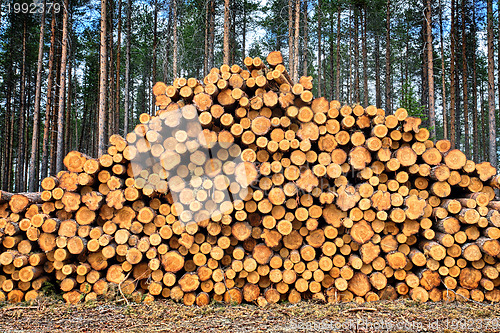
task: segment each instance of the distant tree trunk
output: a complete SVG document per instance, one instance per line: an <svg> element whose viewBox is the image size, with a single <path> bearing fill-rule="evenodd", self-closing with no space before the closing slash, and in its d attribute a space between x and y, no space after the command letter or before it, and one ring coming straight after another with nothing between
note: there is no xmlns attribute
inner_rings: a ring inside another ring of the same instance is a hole
<svg viewBox="0 0 500 333"><path fill-rule="evenodd" d="M367 48L367 9L366 2L363 6L362 17L363 22L362 29L362 49L363 71L363 86L364 106L367 107L369 99L368 82L368 71Z"/></svg>
<svg viewBox="0 0 500 333"><path fill-rule="evenodd" d="M116 86L115 93L116 93L115 100L115 108L116 106L115 115L115 122L114 120L115 125L113 133L119 133L120 111L120 76L121 54L121 40L122 18L122 0L118 0L119 4L118 11L118 17L117 46L116 69L116 77L115 82Z"/></svg>
<svg viewBox="0 0 500 333"><path fill-rule="evenodd" d="M375 104L377 108L381 108L381 98L382 100L381 94L380 73L380 45L378 36L375 36L375 48L374 52L375 68L375 86L376 100Z"/></svg>
<svg viewBox="0 0 500 333"><path fill-rule="evenodd" d="M455 0L451 0L451 19L450 42L450 130L449 128L450 141L453 147L455 147L455 99L456 90L455 75L455 20Z"/></svg>
<svg viewBox="0 0 500 333"><path fill-rule="evenodd" d="M56 162L56 173L63 169L64 141L64 120L65 110L64 106L65 98L66 74L68 47L68 0L65 0L65 4L63 10L63 26L62 35L61 58L59 85L59 99L58 103L57 126L57 139Z"/></svg>
<svg viewBox="0 0 500 333"><path fill-rule="evenodd" d="M295 6L294 15L295 19L294 28L293 51L293 80L298 83L299 73L298 75L299 68L298 64L299 64L299 27L300 12L301 0L295 0Z"/></svg>
<svg viewBox="0 0 500 333"><path fill-rule="evenodd" d="M230 39L230 59L229 63L232 64L236 63L235 62L236 44L235 38L236 38L235 28L236 16L236 5L235 1L230 1L230 35L229 33Z"/></svg>
<svg viewBox="0 0 500 333"><path fill-rule="evenodd" d="M308 61L309 51L308 46L309 42L308 37L308 28L309 30L308 23L308 4L307 0L304 0L304 20L303 18L304 26L304 39L303 46L304 44L303 51L303 76L308 76Z"/></svg>
<svg viewBox="0 0 500 333"><path fill-rule="evenodd" d="M129 125L130 99L129 95L130 93L130 67L131 45L131 18L132 4L131 0L127 0L127 24L126 28L127 32L125 68L125 81L124 94L125 98L124 105L124 119L123 132L125 136L128 132Z"/></svg>
<svg viewBox="0 0 500 333"><path fill-rule="evenodd" d="M72 137L71 133L72 129L72 114L71 110L72 106L72 96L73 90L72 77L73 73L72 60L72 54L71 49L69 49L67 59L68 57L68 67L67 71L68 75L67 84L68 85L66 98L64 102L65 116L64 124L65 122L64 131L64 145L63 156L65 156L70 150L72 146Z"/></svg>
<svg viewBox="0 0 500 333"><path fill-rule="evenodd" d="M100 47L100 73L99 96L99 103L98 126L98 156L103 155L106 151L106 127L105 129L106 121L106 102L107 80L107 60L106 37L106 4L107 0L101 0L101 15L100 22L101 20Z"/></svg>
<svg viewBox="0 0 500 333"><path fill-rule="evenodd" d="M482 81L480 85L481 107L480 106L481 114L480 116L481 120L481 140L479 140L483 143L481 144L482 156L481 160L486 161L489 159L489 146L487 143L487 138L488 126L489 128L487 117L488 119L488 114L485 109L484 90L485 90L483 86Z"/></svg>
<svg viewBox="0 0 500 333"><path fill-rule="evenodd" d="M360 103L360 88L359 53L359 11L356 6L354 9L354 34L353 38L354 46L354 103Z"/></svg>
<svg viewBox="0 0 500 333"><path fill-rule="evenodd" d="M157 5L157 0L154 0L154 10L153 8L154 14L153 36L153 44L152 65L152 85L156 84L157 68L157 15L158 10ZM151 115L155 115L155 98L151 98Z"/></svg>
<svg viewBox="0 0 500 333"><path fill-rule="evenodd" d="M487 25L488 71L488 107L489 111L488 113L489 135L489 160L493 168L497 166L496 137L495 103L494 68L494 56L493 33L493 21L492 0L487 0ZM500 51L499 53L499 59L500 57Z"/></svg>
<svg viewBox="0 0 500 333"><path fill-rule="evenodd" d="M247 16L247 9L248 3L247 5L247 0L244 0L243 2L242 27L242 58L243 60L246 56L246 44Z"/></svg>
<svg viewBox="0 0 500 333"><path fill-rule="evenodd" d="M469 129L468 104L468 93L467 70L467 60L466 43L467 45L465 25L466 24L465 17L465 0L462 0L461 7L461 15L462 41L462 77L463 85L462 83L463 91L463 105L464 123L465 153L469 159L470 157L470 152Z"/></svg>
<svg viewBox="0 0 500 333"><path fill-rule="evenodd" d="M385 65L385 106L387 114L392 114L391 97L391 57L390 34L390 30L391 26L390 22L391 18L391 1L387 0L386 17L386 42Z"/></svg>
<svg viewBox="0 0 500 333"><path fill-rule="evenodd" d="M436 136L436 130L435 107L434 78L433 63L433 49L432 26L432 7L431 0L426 0L426 22L427 30L427 57L428 67L427 71L428 77L428 99L429 117L429 121L431 129L431 135L435 140Z"/></svg>
<svg viewBox="0 0 500 333"><path fill-rule="evenodd" d="M472 91L473 105L472 103L473 131L473 157L475 162L479 162L479 158L478 146L479 148L478 139L478 121L477 98L477 72L476 57L477 39L476 32L477 34L476 19L475 13L476 11L474 2L472 8L473 13L472 26L472 52L472 56L473 76Z"/></svg>
<svg viewBox="0 0 500 333"><path fill-rule="evenodd" d="M210 19L209 40L209 47L208 51L209 53L208 64L209 68L213 68L215 66L214 59L214 51L215 29L215 0L211 0L209 1L210 5Z"/></svg>
<svg viewBox="0 0 500 333"><path fill-rule="evenodd" d="M317 10L318 22L317 26L318 48L318 83L317 87L318 91L318 96L322 96L322 79L321 75L322 71L322 51L321 22L322 22L321 17L322 16L321 3L322 0L318 0Z"/></svg>
<svg viewBox="0 0 500 333"><path fill-rule="evenodd" d="M294 23L294 1L296 0L288 0L288 44L289 66L289 70L292 75L292 80L294 80L293 76L294 70L294 59L293 55L294 43L293 39L294 31L293 33Z"/></svg>
<svg viewBox="0 0 500 333"><path fill-rule="evenodd" d="M26 98L26 46L27 34L26 19L23 19L23 28L22 51L22 57L20 85L20 101L18 129L18 140L16 178L16 190L20 192L24 191L24 156L25 150L24 132L25 120Z"/></svg>
<svg viewBox="0 0 500 333"><path fill-rule="evenodd" d="M53 79L53 71L55 48L55 35L56 25L54 9L52 9L51 28L51 38L49 54L48 76L47 79L46 106L44 126L42 148L42 159L40 177L43 178L47 176L48 164L49 138L49 134L51 114L52 91Z"/></svg>
<svg viewBox="0 0 500 333"><path fill-rule="evenodd" d="M36 172L37 170L39 154L39 132L40 114L41 94L43 57L44 35L45 30L46 0L43 1L43 9L40 26L39 44L38 48L37 69L35 92L35 98L33 116L33 125L30 160L29 165L29 185L28 189L31 193L38 189L38 176Z"/></svg>
<svg viewBox="0 0 500 333"><path fill-rule="evenodd" d="M205 28L204 49L204 76L208 75L209 71L208 59L209 57L209 46L210 16L210 3L208 0L205 5Z"/></svg>
<svg viewBox="0 0 500 333"><path fill-rule="evenodd" d="M329 79L330 87L329 85L330 90L330 94L329 99L332 100L335 98L334 95L335 91L334 82L335 73L334 58L334 25L333 13L330 13L330 18L329 22L330 24L329 45L329 51L330 73L330 81Z"/></svg>
<svg viewBox="0 0 500 333"><path fill-rule="evenodd" d="M173 62L172 66L173 70L173 79L177 78L178 74L177 66L178 64L178 48L177 21L177 0L172 0L173 12Z"/></svg>
<svg viewBox="0 0 500 333"><path fill-rule="evenodd" d="M422 59L421 66L421 82L420 89L421 95L420 100L420 104L428 108L428 87L429 89L428 82L428 55L427 32L427 28L425 12L424 13L422 24L422 28L421 30L422 34L423 48L423 52L421 52ZM424 121L424 126L428 126L428 120ZM407 51L406 59L409 56ZM427 10L427 6L423 9ZM407 40L410 38L408 36Z"/></svg>
<svg viewBox="0 0 500 333"><path fill-rule="evenodd" d="M446 139L448 138L448 123L447 116L446 93L446 83L444 51L444 40L443 42L444 36L443 32L442 13L442 9L441 0L439 0L439 15L440 37L441 65L442 95L442 101L443 107L442 105L443 123L443 138Z"/></svg>
<svg viewBox="0 0 500 333"><path fill-rule="evenodd" d="M230 35L229 37L230 29L230 14L229 10L230 4L230 0L224 0L224 22L223 43L223 64L224 64L228 65L230 61L230 50L229 43Z"/></svg>
<svg viewBox="0 0 500 333"><path fill-rule="evenodd" d="M353 100L353 81L352 72L353 54L352 46L353 26L353 20L352 5L349 11L349 27L348 46L349 54L348 59L349 77L347 93L347 101L350 105L351 104Z"/></svg>
<svg viewBox="0 0 500 333"><path fill-rule="evenodd" d="M335 98L339 100L340 102L341 98L340 79L340 57L341 25L341 9L340 5L338 5L337 10L337 35L336 56L336 94Z"/></svg>

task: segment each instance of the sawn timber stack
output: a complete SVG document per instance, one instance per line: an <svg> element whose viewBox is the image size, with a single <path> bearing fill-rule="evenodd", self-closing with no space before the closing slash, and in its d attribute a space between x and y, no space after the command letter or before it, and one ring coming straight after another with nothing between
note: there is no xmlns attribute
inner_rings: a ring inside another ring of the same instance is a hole
<svg viewBox="0 0 500 333"><path fill-rule="evenodd" d="M139 125L125 137L111 135L107 154L95 159L73 150L64 158L65 171L41 181L42 192L13 194L0 191L0 287L0 298L15 302L36 299L44 282L57 283L66 301L73 303L97 298L115 289L137 301L162 297L202 306L214 300L234 303L253 302L262 305L287 300L293 303L310 298L330 302L354 300L358 302L409 297L417 301L466 299L500 301L500 202L493 189L500 187L500 178L488 162L475 164L446 140L432 141L418 118L410 117L402 107L389 115L374 106L349 106L312 95L312 77L302 77L297 84L291 81L279 52L270 53L266 64L259 58L245 58L246 71L237 65L214 68L203 80L178 78L170 86L160 82L153 87L158 113L154 116L142 114Z"/></svg>

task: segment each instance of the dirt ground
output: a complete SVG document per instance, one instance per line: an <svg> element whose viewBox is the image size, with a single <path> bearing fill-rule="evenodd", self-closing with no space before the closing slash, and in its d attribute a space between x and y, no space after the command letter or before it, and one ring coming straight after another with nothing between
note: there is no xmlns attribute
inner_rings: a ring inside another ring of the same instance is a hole
<svg viewBox="0 0 500 333"><path fill-rule="evenodd" d="M199 333L212 332L397 332L500 332L500 305L465 302L420 304L406 300L377 302L362 304L349 303L335 304L322 304L311 302L302 302L298 304L281 303L262 308L252 305L230 305L214 304L204 307L188 307L168 301L157 301L147 304L141 304L117 302L97 302L75 305L67 305L60 301L52 299L40 299L31 304L0 304L0 332L153 332L195 332Z"/></svg>

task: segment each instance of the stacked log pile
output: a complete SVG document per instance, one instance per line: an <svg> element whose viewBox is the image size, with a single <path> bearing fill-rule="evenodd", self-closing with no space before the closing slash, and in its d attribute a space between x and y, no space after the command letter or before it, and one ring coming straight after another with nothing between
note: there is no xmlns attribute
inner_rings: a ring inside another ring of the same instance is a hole
<svg viewBox="0 0 500 333"><path fill-rule="evenodd" d="M312 77L302 77L297 84L291 81L279 52L270 53L265 64L260 58L245 58L246 71L237 65L214 68L203 80L177 78L169 87L159 81L153 89L159 111L156 116L142 115L138 126L125 137L110 136L108 152L96 160L75 151L64 158L65 171L41 181L42 192L13 194L0 191L0 266L0 298L15 302L37 298L45 282L57 283L68 303L94 299L114 288L138 301L164 297L190 304L206 305L212 300L234 303L253 302L262 305L286 300L293 303L310 298L331 302L354 300L358 302L409 297L418 302L463 299L500 301L500 202L493 189L500 188L500 177L488 162L475 164L446 140L432 141L418 118L410 117L403 108L390 115L375 107L350 106L312 96Z"/></svg>

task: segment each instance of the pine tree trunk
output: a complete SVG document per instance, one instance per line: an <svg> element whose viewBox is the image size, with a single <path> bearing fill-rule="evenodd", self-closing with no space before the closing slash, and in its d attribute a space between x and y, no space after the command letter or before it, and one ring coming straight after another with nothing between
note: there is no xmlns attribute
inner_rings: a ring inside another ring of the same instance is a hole
<svg viewBox="0 0 500 333"><path fill-rule="evenodd" d="M338 6L337 11L337 34L336 39L337 37L336 54L336 94L335 98L340 101L341 100L340 73L340 52L341 30L341 10L340 6Z"/></svg>
<svg viewBox="0 0 500 333"><path fill-rule="evenodd" d="M122 18L122 0L118 0L119 2L118 12L117 43L116 71L116 77L115 82L116 86L115 91L116 94L115 99L115 120L114 122L115 124L113 133L119 133L120 111L120 76L121 54L121 40Z"/></svg>
<svg viewBox="0 0 500 333"><path fill-rule="evenodd" d="M354 34L353 38L354 46L354 102L358 104L360 103L360 91L359 56L359 11L357 7L355 7L354 12Z"/></svg>
<svg viewBox="0 0 500 333"><path fill-rule="evenodd" d="M154 17L153 38L153 44L152 65L152 84L153 86L156 82L157 78L156 79L157 73L157 42L158 44L157 37L157 14L158 16L157 0L154 0ZM155 115L155 97L151 98L151 115Z"/></svg>
<svg viewBox="0 0 500 333"><path fill-rule="evenodd" d="M455 96L456 92L455 73L455 20L455 0L451 0L451 19L450 42L450 125L449 132L450 140L452 147L455 147Z"/></svg>
<svg viewBox="0 0 500 333"><path fill-rule="evenodd" d="M128 132L129 123L130 103L130 67L131 45L131 22L132 0L127 0L127 24L126 28L127 32L125 68L125 77L124 98L125 96L124 105L124 119L123 132L125 136Z"/></svg>
<svg viewBox="0 0 500 333"><path fill-rule="evenodd" d="M426 3L426 15L427 37L427 56L428 68L427 72L428 76L428 98L429 120L430 125L431 129L431 135L435 140L436 136L436 130L435 107L434 78L433 63L433 51L432 24L432 7L431 0L427 0Z"/></svg>
<svg viewBox="0 0 500 333"><path fill-rule="evenodd" d="M173 25L172 23L173 29L173 62L172 66L173 72L173 79L177 78L178 74L178 68L177 70L178 60L178 49L177 22L177 0L172 0L173 12Z"/></svg>
<svg viewBox="0 0 500 333"><path fill-rule="evenodd" d="M236 2L231 0L230 5L230 12L231 16L230 25L230 64L234 64L235 63L236 43L235 39L236 37L235 27L236 17Z"/></svg>
<svg viewBox="0 0 500 333"><path fill-rule="evenodd" d="M106 103L107 81L107 59L106 36L106 4L107 0L101 0L101 20L100 28L101 26L100 39L100 72L99 95L99 102L98 125L98 143L97 147L98 151L98 156L103 155L106 151L106 127L105 129L106 121Z"/></svg>
<svg viewBox="0 0 500 333"><path fill-rule="evenodd" d="M362 18L363 22L362 29L362 50L363 72L363 86L364 106L367 107L369 99L368 82L368 71L367 48L367 9L366 2L363 6Z"/></svg>
<svg viewBox="0 0 500 333"><path fill-rule="evenodd" d="M63 11L62 43L61 50L61 63L60 67L59 90L58 110L57 117L57 137L56 164L56 173L63 169L64 142L64 120L65 110L64 106L65 98L66 76L67 59L68 49L68 0L65 0L65 5Z"/></svg>
<svg viewBox="0 0 500 333"><path fill-rule="evenodd" d="M293 72L293 78L294 82L298 82L299 76L298 71L299 73L299 65L298 67L299 61L299 27L300 12L301 0L295 0L294 19L295 17L294 27L293 50L293 65L294 63Z"/></svg>
<svg viewBox="0 0 500 333"><path fill-rule="evenodd" d="M442 88L441 86L442 94L442 99L443 129L443 138L446 139L448 138L448 128L447 111L448 113L446 102L446 74L445 70L444 49L444 39L442 17L442 9L441 0L439 0L439 15L440 37L440 42L441 64L441 72Z"/></svg>
<svg viewBox="0 0 500 333"><path fill-rule="evenodd" d="M385 106L387 114L392 114L391 97L391 57L390 34L390 30L391 26L390 22L391 18L391 1L387 0L386 17L386 41L385 64Z"/></svg>
<svg viewBox="0 0 500 333"><path fill-rule="evenodd" d="M24 161L25 145L24 137L25 132L24 127L25 125L26 93L26 44L27 34L26 19L23 19L23 29L22 52L22 58L20 84L20 99L19 118L17 130L18 130L18 141L16 173L16 190L20 192L24 191L24 172L23 172L25 160Z"/></svg>
<svg viewBox="0 0 500 333"><path fill-rule="evenodd" d="M114 102L114 87L115 89L114 80L114 65L113 67L114 59L114 0L108 0L107 7L107 13L108 17L107 20L107 56L107 85L106 98L107 110L106 139L113 132L114 124L114 111L115 107Z"/></svg>
<svg viewBox="0 0 500 333"><path fill-rule="evenodd" d="M37 168L39 157L39 133L40 115L41 93L42 77L44 34L45 30L46 0L44 0L40 28L39 42L37 64L37 71L35 91L35 98L33 116L33 126L31 148L31 152L29 164L29 185L28 189L31 193L38 189L38 181Z"/></svg>
<svg viewBox="0 0 500 333"><path fill-rule="evenodd" d="M329 21L330 25L329 46L329 52L330 74L330 81L329 79L330 87L329 85L330 90L330 94L329 99L332 100L335 98L334 95L335 89L334 84L335 70L333 53L334 55L334 24L333 13L331 13L330 19Z"/></svg>
<svg viewBox="0 0 500 333"><path fill-rule="evenodd" d="M317 54L318 60L318 67L317 71L318 75L318 82L317 86L318 96L322 96L322 79L321 75L322 71L322 47L321 26L321 18L322 14L321 3L322 0L318 0L317 10L318 22L317 26L318 48L318 56Z"/></svg>
<svg viewBox="0 0 500 333"><path fill-rule="evenodd" d="M308 76L308 58L309 54L308 49L309 42L308 37L309 30L308 23L308 4L307 0L304 0L304 21L303 19L304 25L304 39L303 46L304 44L303 53L303 76Z"/></svg>
<svg viewBox="0 0 500 333"><path fill-rule="evenodd" d="M462 22L461 26L462 30L462 77L463 85L462 83L463 91L463 106L464 124L465 152L466 156L470 157L469 127L468 104L468 98L467 65L467 58L466 47L467 39L466 41L465 18L465 0L462 0L462 14L461 12Z"/></svg>
<svg viewBox="0 0 500 333"><path fill-rule="evenodd" d="M64 142L63 157L71 150L72 142L72 138L71 134L72 130L72 119L71 115L72 115L71 109L72 101L72 89L73 91L72 78L73 71L72 62L72 56L71 49L67 52L69 53L68 57L68 67L67 71L68 75L67 86L68 86L67 91L67 95L64 102L65 115L64 138Z"/></svg>
<svg viewBox="0 0 500 333"><path fill-rule="evenodd" d="M228 65L230 61L230 49L229 45L230 35L229 37L230 29L230 13L229 9L230 5L230 0L224 0L224 22L223 43L223 64L224 64Z"/></svg>
<svg viewBox="0 0 500 333"><path fill-rule="evenodd" d="M382 104L381 100L382 98L381 93L380 72L380 45L378 36L374 36L375 42L374 58L375 62L375 84L376 100L376 104L375 104L377 108L381 108L381 104Z"/></svg>
<svg viewBox="0 0 500 333"><path fill-rule="evenodd" d="M48 76L47 79L46 106L44 126L42 146L42 157L41 166L40 177L43 178L47 176L48 165L49 147L49 136L51 113L51 103L53 98L52 96L53 74L54 70L53 68L54 64L55 44L55 32L56 26L55 15L54 10L52 10L51 27L51 38L49 54Z"/></svg>
<svg viewBox="0 0 500 333"><path fill-rule="evenodd" d="M479 162L479 155L478 128L478 121L477 98L477 72L476 57L477 39L476 32L477 34L476 20L476 16L475 14L476 10L474 4L472 7L473 14L472 25L472 31L471 31L473 42L471 56L472 54L473 77L472 90L472 94L473 102L472 106L473 128L473 159L475 162Z"/></svg>
<svg viewBox="0 0 500 333"><path fill-rule="evenodd" d="M294 68L294 58L293 56L294 52L293 53L294 46L293 48L294 43L293 39L294 31L293 33L294 23L294 1L296 0L288 0L288 44L289 66L289 70L292 75L292 79L295 79L293 78Z"/></svg>
<svg viewBox="0 0 500 333"><path fill-rule="evenodd" d="M493 30L493 21L492 0L487 0L487 27L488 69L488 110L489 138L489 160L492 166L496 168L497 166L496 137L495 103L494 60ZM500 59L500 52L499 57Z"/></svg>
<svg viewBox="0 0 500 333"><path fill-rule="evenodd" d="M215 66L214 59L214 51L215 29L215 0L210 0L210 20L209 41L209 50L208 48L209 55L208 64L209 68L213 68Z"/></svg>
<svg viewBox="0 0 500 333"><path fill-rule="evenodd" d="M210 27L209 29L210 21L209 17L210 13L210 9L209 11L210 6L210 2L207 1L205 4L205 21L204 19L205 27L205 32L204 37L205 35L204 42L204 67L203 65L204 71L202 75L207 76L209 72L208 59L209 37L209 33ZM165 78L164 81L166 81Z"/></svg>

